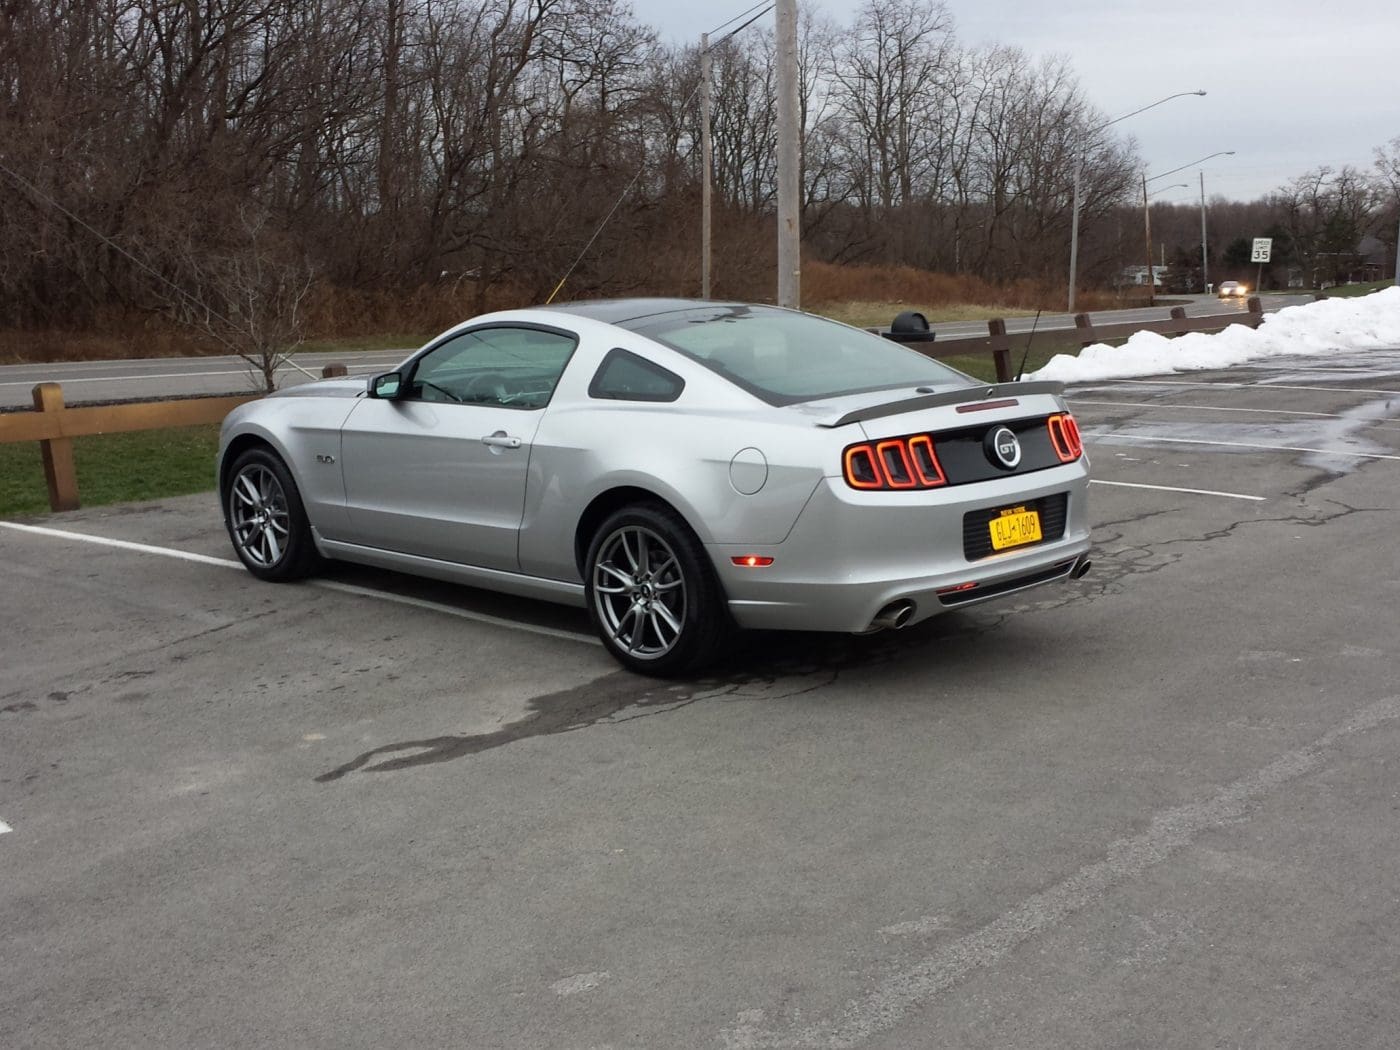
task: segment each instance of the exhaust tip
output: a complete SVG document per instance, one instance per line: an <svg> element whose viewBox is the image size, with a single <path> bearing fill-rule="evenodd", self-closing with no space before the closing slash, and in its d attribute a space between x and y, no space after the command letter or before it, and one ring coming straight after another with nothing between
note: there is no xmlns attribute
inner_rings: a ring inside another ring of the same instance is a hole
<svg viewBox="0 0 1400 1050"><path fill-rule="evenodd" d="M871 622L871 629L900 629L906 626L916 610L916 605L912 600L902 599L891 603L882 609Z"/></svg>
<svg viewBox="0 0 1400 1050"><path fill-rule="evenodd" d="M1083 557L1077 564L1072 571L1073 578L1077 580L1086 575L1090 570L1092 566L1092 562L1087 557Z"/></svg>

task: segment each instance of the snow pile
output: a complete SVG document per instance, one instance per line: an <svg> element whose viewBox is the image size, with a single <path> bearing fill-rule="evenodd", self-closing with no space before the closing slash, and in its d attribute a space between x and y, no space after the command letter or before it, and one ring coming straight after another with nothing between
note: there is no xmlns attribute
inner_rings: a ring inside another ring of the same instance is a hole
<svg viewBox="0 0 1400 1050"><path fill-rule="evenodd" d="M1271 357L1318 356L1364 350L1400 348L1400 287L1391 287L1365 296L1327 299L1270 313L1257 330L1236 323L1217 333L1191 333L1171 339L1151 332L1137 332L1119 347L1096 343L1076 355L1056 355L1043 368L1025 378L1072 383L1196 370L1226 368L1248 361Z"/></svg>

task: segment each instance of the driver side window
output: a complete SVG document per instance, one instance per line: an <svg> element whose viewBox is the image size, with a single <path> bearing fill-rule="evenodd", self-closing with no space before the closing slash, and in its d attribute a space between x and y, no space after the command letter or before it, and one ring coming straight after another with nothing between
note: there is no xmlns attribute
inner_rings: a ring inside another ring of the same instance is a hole
<svg viewBox="0 0 1400 1050"><path fill-rule="evenodd" d="M461 333L447 340L417 360L405 394L406 399L447 403L462 403L521 409L538 409L546 405L578 341L572 336L542 329L502 326L494 326Z"/></svg>

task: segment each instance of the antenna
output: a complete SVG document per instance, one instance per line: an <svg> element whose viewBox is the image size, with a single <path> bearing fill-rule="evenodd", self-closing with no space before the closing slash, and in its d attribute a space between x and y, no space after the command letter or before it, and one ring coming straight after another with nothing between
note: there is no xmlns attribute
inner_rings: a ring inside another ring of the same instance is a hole
<svg viewBox="0 0 1400 1050"><path fill-rule="evenodd" d="M1039 319L1042 311L1038 308L1033 324L1032 329L1029 335L1023 357L1015 379L1016 383L1021 380L1034 336L1037 328Z"/></svg>

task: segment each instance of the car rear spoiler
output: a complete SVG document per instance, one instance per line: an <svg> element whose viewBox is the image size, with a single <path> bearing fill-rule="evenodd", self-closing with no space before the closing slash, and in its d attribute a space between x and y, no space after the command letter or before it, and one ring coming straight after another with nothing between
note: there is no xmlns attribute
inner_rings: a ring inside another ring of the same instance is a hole
<svg viewBox="0 0 1400 1050"><path fill-rule="evenodd" d="M1032 381L973 386L935 394L918 396L853 410L840 417L833 422L819 423L822 428L833 428L923 409L988 400L1014 400L1021 396L1043 394L1062 395L1065 384L1054 381Z"/></svg>

